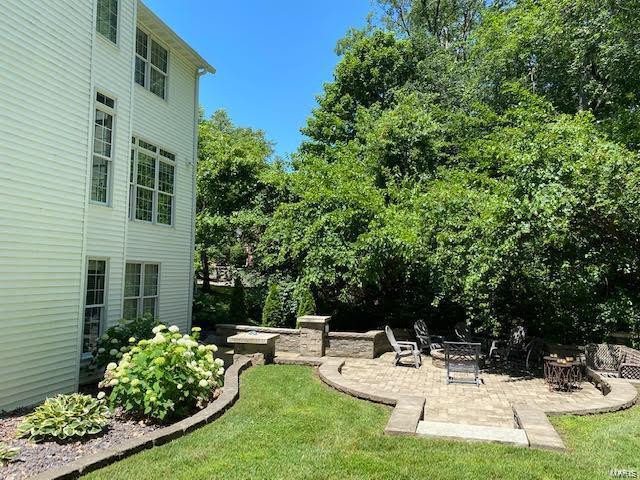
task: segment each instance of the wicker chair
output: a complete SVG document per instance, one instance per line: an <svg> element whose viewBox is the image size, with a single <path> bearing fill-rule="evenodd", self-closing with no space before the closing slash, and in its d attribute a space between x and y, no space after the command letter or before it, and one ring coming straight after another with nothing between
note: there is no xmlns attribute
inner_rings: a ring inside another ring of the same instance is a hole
<svg viewBox="0 0 640 480"><path fill-rule="evenodd" d="M420 319L414 323L414 329L421 351L427 354L434 350L443 348L444 341L444 337L439 335L431 335L424 320Z"/></svg>
<svg viewBox="0 0 640 480"><path fill-rule="evenodd" d="M585 349L586 361L587 366L598 372L601 376L625 378L632 380L640 380L640 351L622 345L606 344L588 344Z"/></svg>

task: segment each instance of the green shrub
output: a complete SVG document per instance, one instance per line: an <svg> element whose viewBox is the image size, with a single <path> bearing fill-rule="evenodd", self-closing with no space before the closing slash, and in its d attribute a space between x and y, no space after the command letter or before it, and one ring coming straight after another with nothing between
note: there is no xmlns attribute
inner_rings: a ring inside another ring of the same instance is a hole
<svg viewBox="0 0 640 480"><path fill-rule="evenodd" d="M244 285L239 277L236 277L234 281L234 286L231 295L229 317L230 322L234 324L246 324L248 320L248 314L246 298Z"/></svg>
<svg viewBox="0 0 640 480"><path fill-rule="evenodd" d="M214 291L210 293L199 292L194 298L193 307L193 323L204 326L212 326L221 323L228 323L230 311L230 296Z"/></svg>
<svg viewBox="0 0 640 480"><path fill-rule="evenodd" d="M100 433L109 422L109 410L104 401L90 396L76 393L69 395L59 395L49 398L32 413L26 416L18 428L18 437L27 437L31 440L38 441L49 439L65 440L71 438L77 438Z"/></svg>
<svg viewBox="0 0 640 480"><path fill-rule="evenodd" d="M270 285L268 294L263 308L261 325L269 327L278 326L285 322L283 304L278 285L274 283L275 284Z"/></svg>
<svg viewBox="0 0 640 480"><path fill-rule="evenodd" d="M310 288L307 284L301 283L295 287L294 295L297 307L296 312L296 316L312 315L316 313L317 309L314 297L312 292Z"/></svg>
<svg viewBox="0 0 640 480"><path fill-rule="evenodd" d="M99 339L93 357L93 366L98 369L103 369L110 362L118 361L124 354L130 350L132 343L138 340L151 338L153 335L152 330L159 322L150 315L143 315L145 316L130 320L123 319L116 325L108 329Z"/></svg>
<svg viewBox="0 0 640 480"><path fill-rule="evenodd" d="M140 340L129 352L125 353L119 363L111 363L107 366L104 379L99 384L101 388L111 388L109 400L112 407L120 406L127 412L137 416L147 416L156 421L187 416L198 407L202 407L212 398L215 388L220 385L224 374L223 363L220 359L214 359L213 354L218 348L214 345L199 345L198 341L200 328L195 327L191 336L181 334L177 326L172 326L167 329L163 324L153 328L154 337L149 340Z"/></svg>
<svg viewBox="0 0 640 480"><path fill-rule="evenodd" d="M12 461L19 453L20 449L16 447L10 447L5 444L0 442L0 467L4 466Z"/></svg>

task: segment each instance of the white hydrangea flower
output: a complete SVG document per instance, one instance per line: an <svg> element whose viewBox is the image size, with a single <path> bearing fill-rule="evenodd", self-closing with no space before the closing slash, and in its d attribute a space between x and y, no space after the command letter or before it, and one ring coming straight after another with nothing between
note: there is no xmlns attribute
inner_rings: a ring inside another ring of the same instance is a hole
<svg viewBox="0 0 640 480"><path fill-rule="evenodd" d="M134 337L130 337L129 340L130 343L134 343L136 342L136 338Z"/></svg>
<svg viewBox="0 0 640 480"><path fill-rule="evenodd" d="M111 344L117 344L119 343L117 339L115 339L115 338L111 340Z"/></svg>
<svg viewBox="0 0 640 480"><path fill-rule="evenodd" d="M116 355L116 358L120 359L123 356L122 353L118 352Z"/></svg>
<svg viewBox="0 0 640 480"><path fill-rule="evenodd" d="M187 382L190 384L192 384L194 381L193 377L188 377Z"/></svg>
<svg viewBox="0 0 640 480"><path fill-rule="evenodd" d="M103 348L99 348L98 351L99 355L100 354L105 352L105 349Z"/></svg>
<svg viewBox="0 0 640 480"><path fill-rule="evenodd" d="M199 386L204 388L204 386L205 388L208 384L207 380L204 379L200 380L199 385Z"/></svg>
<svg viewBox="0 0 640 480"><path fill-rule="evenodd" d="M125 352L128 350L128 347L124 346L120 348L120 351L124 353Z"/></svg>
<svg viewBox="0 0 640 480"><path fill-rule="evenodd" d="M172 333L180 332L179 331L179 327L175 325L171 325L168 330Z"/></svg>
<svg viewBox="0 0 640 480"><path fill-rule="evenodd" d="M198 345L198 351L201 352L207 351L206 350L206 349L204 345Z"/></svg>
<svg viewBox="0 0 640 480"><path fill-rule="evenodd" d="M224 375L224 368L220 368L217 373L218 373L218 376L220 376Z"/></svg>
<svg viewBox="0 0 640 480"><path fill-rule="evenodd" d="M224 361L222 359L218 358L217 357L214 361L217 366L222 367L224 365Z"/></svg>
<svg viewBox="0 0 640 480"><path fill-rule="evenodd" d="M109 339L109 335L105 333L105 335L104 333L101 337L102 340L107 340Z"/></svg>
<svg viewBox="0 0 640 480"><path fill-rule="evenodd" d="M97 395L97 398L100 400L102 400L105 396L106 395L104 391L100 391Z"/></svg>
<svg viewBox="0 0 640 480"><path fill-rule="evenodd" d="M163 325L158 325L152 329L152 333L157 334L161 332L163 330L167 328Z"/></svg>
<svg viewBox="0 0 640 480"><path fill-rule="evenodd" d="M112 357L113 356L117 355L118 351L119 350L114 349L111 349L109 353Z"/></svg>
<svg viewBox="0 0 640 480"><path fill-rule="evenodd" d="M106 366L106 370L109 371L110 371L114 370L117 366L117 364L113 362L111 362Z"/></svg>
<svg viewBox="0 0 640 480"><path fill-rule="evenodd" d="M193 327L191 330L194 332L200 332L202 329L199 327Z"/></svg>
<svg viewBox="0 0 640 480"><path fill-rule="evenodd" d="M178 390L180 390L184 387L183 386L182 384L178 384L177 387Z"/></svg>
<svg viewBox="0 0 640 480"><path fill-rule="evenodd" d="M114 386L118 385L119 381L117 378L112 378L114 379L111 379L108 385L110 386Z"/></svg>

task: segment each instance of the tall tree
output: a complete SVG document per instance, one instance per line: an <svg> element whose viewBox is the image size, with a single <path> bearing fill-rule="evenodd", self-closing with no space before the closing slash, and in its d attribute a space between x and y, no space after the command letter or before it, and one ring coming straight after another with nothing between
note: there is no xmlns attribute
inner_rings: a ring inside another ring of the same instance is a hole
<svg viewBox="0 0 640 480"><path fill-rule="evenodd" d="M238 262L233 257L239 256L246 260L250 257L278 197L281 184L282 163L270 161L273 150L262 131L234 126L226 112L221 110L214 113L210 119L203 119L200 124L199 155L197 183L196 248L203 278L203 290L209 291L209 262L213 260L227 264Z"/></svg>

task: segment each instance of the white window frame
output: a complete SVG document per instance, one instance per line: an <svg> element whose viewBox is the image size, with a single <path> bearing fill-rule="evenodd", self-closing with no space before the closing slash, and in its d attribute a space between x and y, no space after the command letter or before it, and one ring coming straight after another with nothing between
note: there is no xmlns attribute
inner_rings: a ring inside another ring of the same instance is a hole
<svg viewBox="0 0 640 480"><path fill-rule="evenodd" d="M139 25L137 25L136 30L134 50L135 58L143 61L145 65L144 85L142 85L135 80L135 61L134 64L134 82L159 98L168 102L169 82L170 60L171 54L170 49L147 30ZM151 61L152 43L155 43L167 52L167 61L166 72L164 72L154 65L153 65ZM151 70L153 69L165 77L163 97L151 91L150 87L151 83ZM139 54L137 48L137 30L139 30L147 36L147 44L146 57Z"/></svg>
<svg viewBox="0 0 640 480"><path fill-rule="evenodd" d="M94 108L91 138L91 157L92 161L91 166L91 186L89 194L90 203L102 206L111 206L112 194L113 161L115 149L116 116L117 100L113 95L97 88L94 93ZM111 130L110 157L95 152L95 138L96 114L98 110L106 114L111 116L112 121ZM107 165L106 198L104 202L92 199L93 183L93 158L96 156L106 161ZM113 108L97 100L97 95L102 95L113 101L114 105Z"/></svg>
<svg viewBox="0 0 640 480"><path fill-rule="evenodd" d="M158 318L159 304L159 299L161 272L161 262L148 262L129 260L125 262L125 273L123 285L124 285L123 296L122 313L123 319L125 312L125 304L127 300L137 300L137 317L141 317L143 315L144 307L144 300L150 298L155 298L153 318ZM140 265L140 281L138 289L138 294L135 296L125 296L127 287L126 280L126 275L127 265L131 265L129 264ZM156 295L144 295L145 277L146 265L153 265L157 266L157 272Z"/></svg>
<svg viewBox="0 0 640 480"><path fill-rule="evenodd" d="M96 25L95 29L98 36L102 38L114 46L119 46L120 34L121 5L122 1L120 0L116 0L116 36L115 40L113 40L99 31L98 30L98 26L99 4L100 0L96 0Z"/></svg>
<svg viewBox="0 0 640 480"><path fill-rule="evenodd" d="M138 136L133 136L131 148L133 156L130 160L130 178L129 219L133 221L157 225L167 227L175 227L176 196L177 174L177 156L167 149L161 147ZM149 187L138 185L137 181L138 171L138 158L140 152L153 158L155 162L155 176L153 189ZM136 218L137 200L137 192L138 188L152 191L152 221ZM171 213L170 224L158 222L158 201L160 193L171 197ZM160 163L164 163L173 167L173 178L172 193L168 193L160 190ZM140 145L141 142L148 144L156 148L155 152ZM161 150L174 156L173 160L161 154Z"/></svg>
<svg viewBox="0 0 640 480"><path fill-rule="evenodd" d="M83 360L92 358L92 353L84 351L85 318L87 309L92 308L101 308L102 310L97 338L99 338L103 333L107 316L109 281L109 259L106 257L96 257L92 256L87 258L84 274L85 278L83 302L84 306L83 311L83 315L81 341L81 356ZM87 304L86 301L88 285L89 265L91 261L104 262L104 285L102 303L98 304Z"/></svg>

